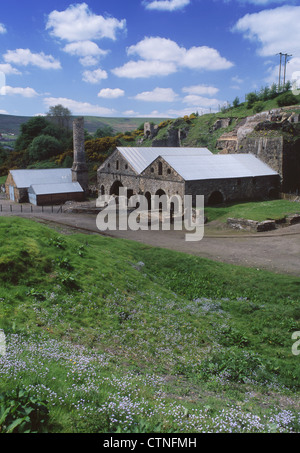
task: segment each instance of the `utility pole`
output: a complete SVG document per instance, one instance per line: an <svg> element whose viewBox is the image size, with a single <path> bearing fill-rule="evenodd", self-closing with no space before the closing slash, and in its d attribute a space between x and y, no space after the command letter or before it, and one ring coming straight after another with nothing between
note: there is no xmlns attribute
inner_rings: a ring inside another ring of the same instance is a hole
<svg viewBox="0 0 300 453"><path fill-rule="evenodd" d="M282 56L283 54L281 52L279 53L280 57L279 73L278 89L278 92L280 92L281 78L281 72L282 60Z"/></svg>
<svg viewBox="0 0 300 453"><path fill-rule="evenodd" d="M293 55L283 54L281 51L278 55L280 56L279 74L278 91L279 92L280 92L281 84L281 80L282 62L282 57L284 57L284 72L283 83L283 87L285 86L286 80L286 70L287 62L288 58L292 56Z"/></svg>
<svg viewBox="0 0 300 453"><path fill-rule="evenodd" d="M285 59L284 74L284 85L285 87L286 79L286 71L287 59L293 55L291 55L285 54Z"/></svg>

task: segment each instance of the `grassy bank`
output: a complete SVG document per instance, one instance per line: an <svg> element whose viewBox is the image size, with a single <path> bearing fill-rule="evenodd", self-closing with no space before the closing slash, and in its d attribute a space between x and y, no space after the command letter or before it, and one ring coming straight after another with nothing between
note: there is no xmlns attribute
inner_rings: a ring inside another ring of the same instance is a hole
<svg viewBox="0 0 300 453"><path fill-rule="evenodd" d="M230 204L216 207L205 207L205 214L209 221L218 220L222 222L226 222L227 218L231 217L234 218L241 218L258 221L262 221L270 219L276 220L284 218L289 214L300 213L300 203L297 203L285 200L277 200L269 201L270 200L262 202L246 202Z"/></svg>
<svg viewBox="0 0 300 453"><path fill-rule="evenodd" d="M292 333L300 330L299 292L300 278L280 275L218 263L196 257L126 241L93 235L65 235L28 220L1 217L0 222L0 328L4 329L7 340L7 354L0 359L0 393L16 400L21 396L7 393L19 387L46 407L49 417L45 429L53 432L299 432L299 358L292 353ZM6 425L2 421L2 432Z"/></svg>

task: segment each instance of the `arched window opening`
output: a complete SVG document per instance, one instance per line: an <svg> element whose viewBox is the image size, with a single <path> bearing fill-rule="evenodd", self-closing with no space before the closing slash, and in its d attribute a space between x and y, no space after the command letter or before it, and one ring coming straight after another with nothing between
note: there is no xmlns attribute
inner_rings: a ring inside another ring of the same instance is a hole
<svg viewBox="0 0 300 453"><path fill-rule="evenodd" d="M163 173L163 167L162 162L159 162L158 165L158 175L162 175Z"/></svg>

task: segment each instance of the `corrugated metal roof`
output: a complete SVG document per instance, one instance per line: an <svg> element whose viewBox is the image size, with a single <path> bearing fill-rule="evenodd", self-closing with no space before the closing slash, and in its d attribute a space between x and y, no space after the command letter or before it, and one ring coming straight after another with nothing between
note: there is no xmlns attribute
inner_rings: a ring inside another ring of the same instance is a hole
<svg viewBox="0 0 300 453"><path fill-rule="evenodd" d="M49 184L31 185L29 189L28 188L28 193L33 193L37 195L45 195L69 193L74 193L83 192L82 188L78 182L73 182L71 183L67 183Z"/></svg>
<svg viewBox="0 0 300 453"><path fill-rule="evenodd" d="M277 175L277 173L267 165L251 154L229 154L227 155L215 155L191 156L187 159L183 156L164 156L164 158L174 170L182 176L186 181L191 180L224 179L234 178L253 177L272 175Z"/></svg>
<svg viewBox="0 0 300 453"><path fill-rule="evenodd" d="M40 170L36 169L32 169L28 170L11 170L10 172L15 182L17 188L27 188L32 185L47 184L72 183L72 176L71 169L44 169Z"/></svg>
<svg viewBox="0 0 300 453"><path fill-rule="evenodd" d="M176 156L182 156L185 158L188 156L196 156L213 155L207 148L195 148L173 147L117 147L118 150L128 162L137 173L139 174L149 166L157 157L162 156L162 157L171 155Z"/></svg>

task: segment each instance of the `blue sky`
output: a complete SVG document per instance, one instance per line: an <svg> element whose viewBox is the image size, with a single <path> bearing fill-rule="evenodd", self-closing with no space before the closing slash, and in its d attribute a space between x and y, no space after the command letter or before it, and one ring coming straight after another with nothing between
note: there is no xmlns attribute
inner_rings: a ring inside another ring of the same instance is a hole
<svg viewBox="0 0 300 453"><path fill-rule="evenodd" d="M61 104L69 108L74 115L112 116L119 117L177 117L194 112L204 113L217 111L228 102L232 102L237 95L243 102L247 93L278 81L279 52L290 55L287 66L287 79L291 80L300 75L300 2L275 0L90 0L74 3L62 0L27 0L21 1L11 0L2 4L0 15L0 113L30 116L47 113L50 106Z"/></svg>

